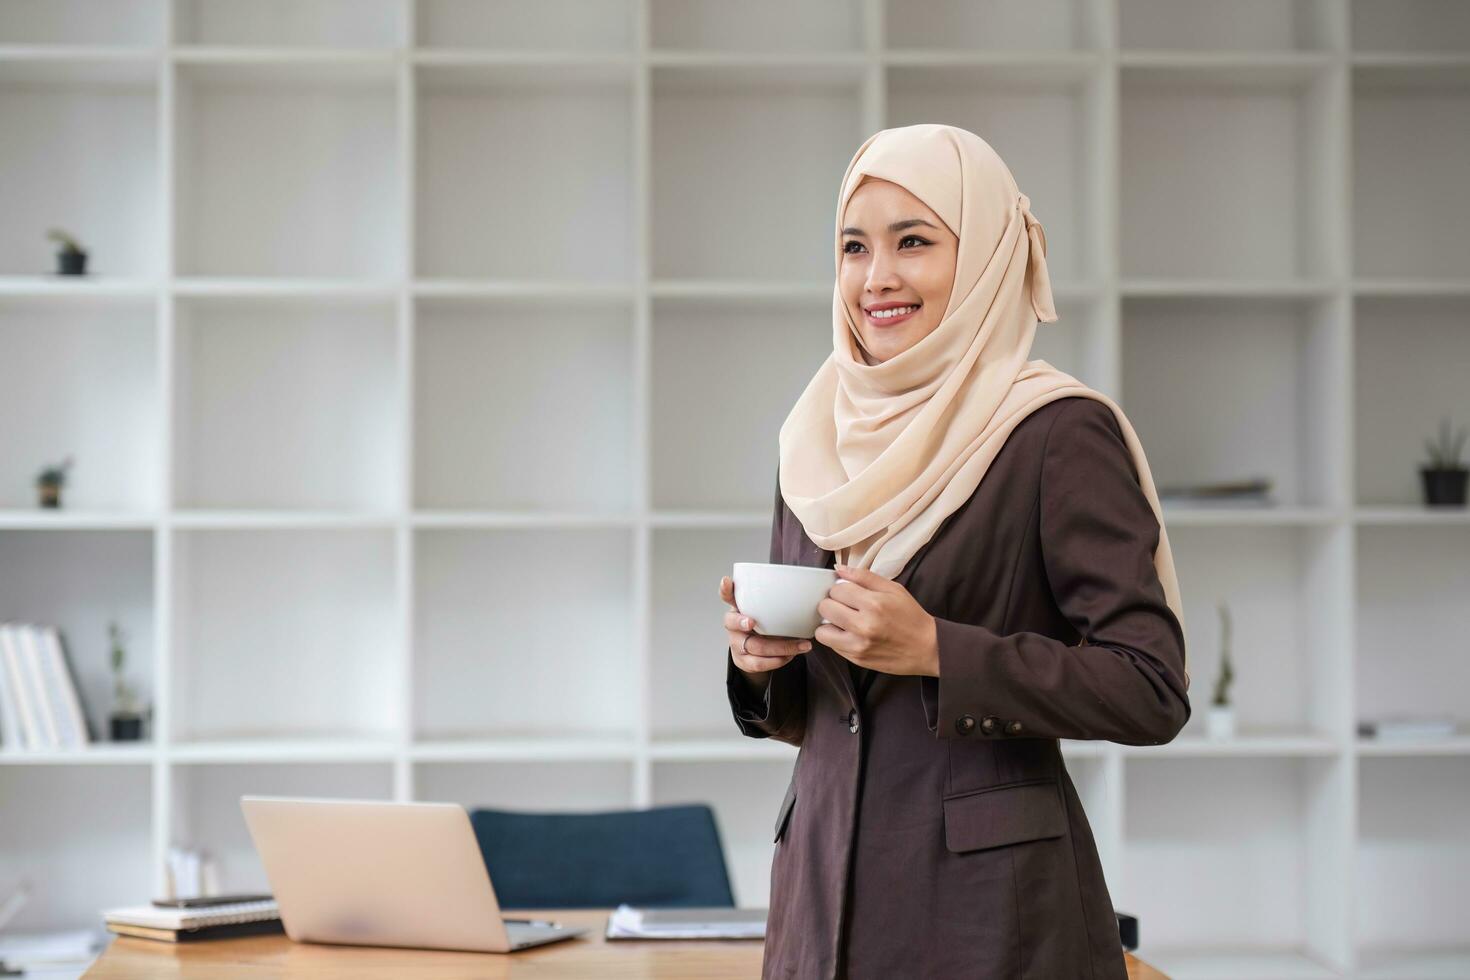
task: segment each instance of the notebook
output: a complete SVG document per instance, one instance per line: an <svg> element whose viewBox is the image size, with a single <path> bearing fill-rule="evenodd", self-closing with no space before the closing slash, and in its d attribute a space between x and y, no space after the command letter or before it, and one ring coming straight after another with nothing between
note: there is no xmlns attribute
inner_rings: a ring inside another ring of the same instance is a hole
<svg viewBox="0 0 1470 980"><path fill-rule="evenodd" d="M606 939L764 939L767 916L766 908L748 909L725 907L691 908L638 908L623 903L609 917L605 934Z"/></svg>
<svg viewBox="0 0 1470 980"><path fill-rule="evenodd" d="M122 907L104 911L103 917L108 930L117 934L177 942L198 939L277 932L283 931L278 904L274 899L192 908L161 908L151 905Z"/></svg>

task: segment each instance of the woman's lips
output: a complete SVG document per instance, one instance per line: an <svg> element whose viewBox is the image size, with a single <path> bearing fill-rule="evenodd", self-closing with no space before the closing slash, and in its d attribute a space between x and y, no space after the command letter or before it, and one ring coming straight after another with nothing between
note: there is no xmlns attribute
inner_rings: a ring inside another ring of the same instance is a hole
<svg viewBox="0 0 1470 980"><path fill-rule="evenodd" d="M864 310L864 314L865 318L869 324L878 327L889 327L903 322L915 315L922 309L921 304L908 313L902 315L879 318Z"/></svg>

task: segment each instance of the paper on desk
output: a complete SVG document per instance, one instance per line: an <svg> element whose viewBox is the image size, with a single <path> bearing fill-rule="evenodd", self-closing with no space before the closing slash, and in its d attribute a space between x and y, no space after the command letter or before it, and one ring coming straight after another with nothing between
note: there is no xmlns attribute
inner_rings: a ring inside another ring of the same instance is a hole
<svg viewBox="0 0 1470 980"><path fill-rule="evenodd" d="M101 945L101 936L93 930L80 929L48 932L19 933L0 935L0 961L15 967L35 967L50 963L73 963L94 958Z"/></svg>
<svg viewBox="0 0 1470 980"><path fill-rule="evenodd" d="M766 909L706 908L644 909L622 904L609 915L605 938L680 939L698 938L763 939L765 933Z"/></svg>

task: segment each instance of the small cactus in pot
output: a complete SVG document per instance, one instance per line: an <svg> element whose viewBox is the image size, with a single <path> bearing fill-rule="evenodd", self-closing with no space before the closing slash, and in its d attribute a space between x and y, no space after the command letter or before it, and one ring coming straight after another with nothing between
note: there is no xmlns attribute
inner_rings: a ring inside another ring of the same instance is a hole
<svg viewBox="0 0 1470 980"><path fill-rule="evenodd" d="M61 229L53 228L48 231L48 238L59 243L60 247L57 252L57 275L84 275L86 271L87 254L78 241Z"/></svg>
<svg viewBox="0 0 1470 980"><path fill-rule="evenodd" d="M69 454L60 464L44 467L39 473L36 479L39 497L40 507L55 509L61 506L60 492L65 482L67 472L72 464L72 458Z"/></svg>
<svg viewBox="0 0 1470 980"><path fill-rule="evenodd" d="M1441 419L1437 441L1426 440L1425 444L1429 454L1428 464L1420 467L1420 471L1425 501L1428 506L1465 506L1467 479L1470 475L1470 471L1460 460L1460 454L1466 439L1466 430L1463 425L1451 437L1451 425L1448 416Z"/></svg>

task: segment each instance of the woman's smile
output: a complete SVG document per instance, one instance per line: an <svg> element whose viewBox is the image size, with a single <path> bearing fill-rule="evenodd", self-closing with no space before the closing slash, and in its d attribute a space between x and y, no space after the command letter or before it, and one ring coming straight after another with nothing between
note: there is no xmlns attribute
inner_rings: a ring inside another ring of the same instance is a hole
<svg viewBox="0 0 1470 980"><path fill-rule="evenodd" d="M865 316L869 324L878 327L885 327L903 322L918 312L922 305L918 303L904 304L886 302L865 308Z"/></svg>

